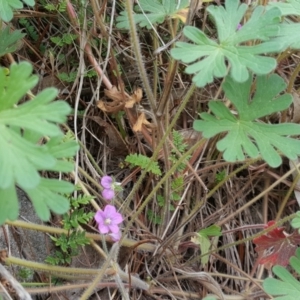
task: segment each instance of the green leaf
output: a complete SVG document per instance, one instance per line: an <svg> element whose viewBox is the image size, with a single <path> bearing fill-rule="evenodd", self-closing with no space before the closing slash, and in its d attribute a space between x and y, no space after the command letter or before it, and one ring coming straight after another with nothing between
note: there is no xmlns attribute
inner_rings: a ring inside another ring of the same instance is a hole
<svg viewBox="0 0 300 300"><path fill-rule="evenodd" d="M53 179L49 179L41 178L39 185L33 189L24 189L25 193L26 192L33 204L38 216L44 221L48 221L50 218L50 210L58 214L62 214L69 210L70 205L68 199L60 194L70 193L74 191L74 186L70 183Z"/></svg>
<svg viewBox="0 0 300 300"><path fill-rule="evenodd" d="M31 65L27 62L23 62L19 64L12 64L10 68L10 73L8 77L5 73L5 69L1 68L0 75L0 112L6 109L11 108L20 101L23 96L38 83L38 76L34 75L31 75L33 70ZM1 122L1 116L0 119Z"/></svg>
<svg viewBox="0 0 300 300"><path fill-rule="evenodd" d="M274 39L274 42L277 42L284 45L283 50L289 47L292 49L300 49L300 24L298 23L286 24L288 23L284 23L280 25L278 37Z"/></svg>
<svg viewBox="0 0 300 300"><path fill-rule="evenodd" d="M13 10L16 9L22 9L23 7L23 3L19 0L0 0L0 19L1 19L6 22L9 22L13 17ZM34 6L35 2L34 0L23 0L26 4L30 6Z"/></svg>
<svg viewBox="0 0 300 300"><path fill-rule="evenodd" d="M252 158L258 158L260 154L264 160L272 167L276 167L280 165L282 161L278 150L290 159L295 159L300 152L300 141L286 136L295 135L299 135L300 129L300 125L296 124L265 124L255 120L256 119L288 108L292 101L291 95L287 94L279 95L285 88L285 84L282 78L275 74L268 76L258 76L256 82L256 92L251 100L251 90L252 77L243 83L238 83L228 76L223 85L226 97L233 103L239 113L237 117L220 101L211 101L208 106L214 115L206 113L199 114L203 120L198 120L194 122L194 129L198 131L202 131L204 137L210 138L220 133L228 132L217 144L218 151L224 151L223 156L226 161L232 162L245 159L245 153Z"/></svg>
<svg viewBox="0 0 300 300"><path fill-rule="evenodd" d="M198 237L197 237L201 252L201 254L204 254L208 252L210 248L211 244L210 240L206 237L201 235L202 234L198 234ZM201 264L204 266L208 263L209 259L209 255L207 254L202 256L201 257Z"/></svg>
<svg viewBox="0 0 300 300"><path fill-rule="evenodd" d="M296 229L300 229L300 212L299 210L296 214L296 217L293 218L291 222L291 226Z"/></svg>
<svg viewBox="0 0 300 300"><path fill-rule="evenodd" d="M12 185L5 189L1 189L0 187L0 203L1 207L0 212L0 224L3 224L7 219L12 220L18 219L17 218L19 209L17 196L15 187L16 186Z"/></svg>
<svg viewBox="0 0 300 300"><path fill-rule="evenodd" d="M199 245L201 252L202 255L208 252L210 248L211 244L209 237L220 236L222 235L220 226L214 225L213 225L206 228L202 229L198 232L196 234L191 240L195 244ZM208 263L209 255L203 255L205 256L201 256L201 262L204 266Z"/></svg>
<svg viewBox="0 0 300 300"><path fill-rule="evenodd" d="M69 137L65 138L58 124L65 121L70 108L66 102L60 101L52 102L58 92L54 89L47 89L43 91L33 99L19 105L17 104L24 96L37 82L37 77L31 75L32 69L30 64L25 62L12 65L8 73L4 69L0 68L0 185L1 210L0 215L0 225L7 219L16 219L18 215L18 202L15 189L16 184L27 193L41 219L48 220L50 216L50 211L61 214L69 210L69 200L61 195L71 193L75 187L70 183L53 179L45 179L41 177L40 172L50 170L60 172L70 172L73 168L73 157L78 149L78 145Z"/></svg>
<svg viewBox="0 0 300 300"><path fill-rule="evenodd" d="M151 159L141 154L138 154L134 153L136 154L131 154L126 157L125 161L135 166L138 166L148 171L149 172L151 172L156 175L161 175L161 171L159 167L157 162L151 161Z"/></svg>
<svg viewBox="0 0 300 300"><path fill-rule="evenodd" d="M139 0L139 6L135 6L134 10L138 13L134 13L134 22L141 27L145 27L148 29L152 28L151 24L154 25L163 23L166 18L171 18L178 17L178 13L183 9L188 7L190 1L186 0L177 1L171 0ZM117 24L117 28L124 29L129 29L129 25L128 16L126 11L122 11L120 15L116 18Z"/></svg>
<svg viewBox="0 0 300 300"><path fill-rule="evenodd" d="M25 35L19 30L14 30L16 31L10 32L10 30L8 26L1 31L0 32L0 57L8 53L14 52L18 47L18 43L17 42L22 39Z"/></svg>
<svg viewBox="0 0 300 300"><path fill-rule="evenodd" d="M57 45L62 47L62 46L66 45L70 45L77 37L77 35L68 33L66 33L61 36L55 37L51 37L50 40Z"/></svg>
<svg viewBox="0 0 300 300"><path fill-rule="evenodd" d="M183 135L178 132L179 131L174 130L172 131L173 143L174 145L180 153L184 153L185 151L188 146L184 141L184 139ZM176 153L175 150L174 153Z"/></svg>
<svg viewBox="0 0 300 300"><path fill-rule="evenodd" d="M275 7L279 8L283 16L290 15L300 15L300 1L298 0L287 0L284 2L269 2L268 5L269 8Z"/></svg>
<svg viewBox="0 0 300 300"><path fill-rule="evenodd" d="M4 110L0 112L0 124L8 124L11 126L16 126L36 132L42 135L55 136L63 134L60 129L54 122L65 123L67 115L71 110L68 104L64 101L60 101L52 102L57 95L57 89L53 88L47 88L40 93L32 100L27 102L12 110ZM34 122L32 121L34 118Z"/></svg>
<svg viewBox="0 0 300 300"><path fill-rule="evenodd" d="M285 268L281 266L274 266L272 270L279 279L272 278L268 278L264 280L263 285L264 290L269 294L276 297L273 299L280 300L298 300L300 292L300 282ZM300 249L298 248L296 252L296 256L291 257L290 262L291 267L300 275Z"/></svg>
<svg viewBox="0 0 300 300"><path fill-rule="evenodd" d="M199 233L200 234L205 237L209 237L220 236L222 235L221 228L221 227L216 225L212 225L208 227L200 230Z"/></svg>
<svg viewBox="0 0 300 300"><path fill-rule="evenodd" d="M174 58L190 65L186 69L187 74L194 74L193 81L197 86L202 87L209 83L213 82L214 77L220 78L226 76L228 69L226 62L229 62L231 76L238 82L245 82L249 77L249 69L258 75L267 74L276 68L276 61L274 58L262 56L267 53L279 52L285 45L278 42L273 42L270 38L276 36L279 30L279 25L281 13L276 7L266 11L263 6L257 6L253 12L249 20L238 30L237 28L247 10L247 4L242 4L237 0L226 0L225 7L221 6L210 6L206 9L212 16L216 24L218 36L218 41L213 40L208 38L205 33L195 27L189 26L185 27L183 31L184 35L195 44L177 41L175 48L171 50L171 54ZM251 46L244 45L247 41L259 40L263 43Z"/></svg>
<svg viewBox="0 0 300 300"><path fill-rule="evenodd" d="M0 188L6 189L14 183L18 184L22 188L33 188L40 182L40 176L38 173L38 169L48 169L55 165L55 159L45 151L45 147L40 146L30 143L21 137L21 133L17 134L13 129L0 124L0 166L1 164L0 173Z"/></svg>
<svg viewBox="0 0 300 300"><path fill-rule="evenodd" d="M52 138L47 142L46 146L49 154L50 154L57 159L55 165L50 168L47 168L47 170L62 172L70 172L74 169L74 165L73 160L71 161L66 161L66 158L73 158L76 153L78 150L78 144L73 140L69 140L65 141L63 136L59 136L57 137Z"/></svg>

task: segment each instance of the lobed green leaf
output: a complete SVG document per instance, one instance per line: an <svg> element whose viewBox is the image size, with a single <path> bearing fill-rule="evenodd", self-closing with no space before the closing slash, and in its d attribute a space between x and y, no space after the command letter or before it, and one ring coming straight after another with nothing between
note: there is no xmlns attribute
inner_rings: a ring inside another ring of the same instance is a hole
<svg viewBox="0 0 300 300"><path fill-rule="evenodd" d="M38 186L32 189L25 188L24 190L32 202L38 216L44 221L49 220L50 216L50 210L58 214L62 214L69 210L70 205L68 199L60 194L68 194L74 191L74 187L71 183L54 179L49 179L41 178L40 182Z"/></svg>
<svg viewBox="0 0 300 300"><path fill-rule="evenodd" d="M287 0L284 2L270 2L268 3L268 7L272 8L273 7L277 7L281 12L283 16L292 15L300 15L300 1L298 0Z"/></svg>
<svg viewBox="0 0 300 300"><path fill-rule="evenodd" d="M19 41L26 35L20 32L20 30L16 30L12 32L10 32L10 30L8 26L7 27L0 31L0 57L8 53L14 52L18 47L18 41Z"/></svg>
<svg viewBox="0 0 300 300"><path fill-rule="evenodd" d="M1 68L0 75L0 113L7 109L13 108L13 106L19 102L24 95L38 83L38 77L32 74L32 65L26 62L23 62L19 64L12 64L10 68L10 73L7 77L3 68ZM2 120L2 115L0 118L0 123Z"/></svg>
<svg viewBox="0 0 300 300"><path fill-rule="evenodd" d="M238 112L237 116L230 111L221 101L211 101L208 105L213 114L203 113L200 114L202 120L198 120L194 122L194 129L203 132L203 137L210 138L220 133L226 133L226 135L217 142L217 149L224 152L223 156L226 161L234 162L238 160L243 161L248 156L252 158L258 158L260 154L264 160L272 167L277 167L282 163L281 154L283 154L290 159L296 159L300 152L300 141L289 136L300 134L300 124L267 124L257 121L258 118L280 111L287 109L292 102L292 97L288 94L279 94L284 90L286 86L282 78L275 74L269 76L257 76L256 81L256 90L253 96L251 95L252 77L243 83L238 83L228 76L223 84L223 88L226 96L234 105Z"/></svg>
<svg viewBox="0 0 300 300"><path fill-rule="evenodd" d="M7 219L16 219L18 215L18 202L15 189L15 184L25 191L33 203L39 217L43 220L48 220L50 216L50 211L61 214L66 212L69 208L69 200L62 195L74 191L74 186L70 183L53 179L45 179L41 177L40 171L70 172L74 166L72 159L78 149L76 142L69 138L65 139L61 130L57 123L62 123L66 121L66 116L70 111L70 107L66 102L60 101L53 102L57 94L56 89L46 89L34 98L18 106L18 103L22 98L37 82L37 76L31 76L32 68L30 64L25 62L18 64L13 64L8 74L0 67L0 189L1 208L0 215L0 225Z"/></svg>
<svg viewBox="0 0 300 300"><path fill-rule="evenodd" d="M15 186L10 186L7 188L0 188L1 209L0 210L0 224L3 224L7 219L12 220L13 220L17 219L18 215L19 208L17 195L16 192Z"/></svg>
<svg viewBox="0 0 300 300"><path fill-rule="evenodd" d="M182 0L177 3L173 0L139 0L139 4L134 9L137 13L134 14L134 22L141 27L146 27L147 29L151 29L153 25L159 24L163 23L166 18L171 17L175 17L178 12L183 9L188 7L190 1L186 0ZM122 29L129 29L129 22L128 17L126 11L122 11L121 14L116 18L117 22L116 27Z"/></svg>
<svg viewBox="0 0 300 300"><path fill-rule="evenodd" d="M300 288L300 282L285 268L281 266L274 266L272 270L279 279L272 278L268 278L264 280L263 285L264 290L269 294L276 297L273 299L280 300L291 300L295 299L296 300L299 298ZM290 264L295 271L300 275L300 249L298 248L296 252L296 256L291 257Z"/></svg>
<svg viewBox="0 0 300 300"><path fill-rule="evenodd" d="M22 9L23 7L23 3L19 0L0 0L0 19L1 19L6 22L9 22L13 17L13 10L16 9ZM35 2L34 0L23 0L27 5L32 6L36 3Z"/></svg>
<svg viewBox="0 0 300 300"><path fill-rule="evenodd" d="M267 53L272 53L280 51L284 48L284 41L275 41L270 39L278 34L281 14L280 10L276 8L267 10L262 6L257 6L248 21L238 30L238 26L247 10L247 4L242 4L237 0L225 0L225 7L221 6L210 6L206 9L212 16L215 22L217 29L218 37L217 41L208 38L204 32L192 26L186 26L183 31L184 35L194 43L178 42L175 48L171 50L172 57L185 63L189 64L185 71L189 74L194 74L193 81L197 86L202 87L209 83L213 82L214 78L220 78L226 76L228 69L227 65L230 65L229 71L234 80L238 82L245 82L249 77L249 70L260 75L267 74L276 68L276 61L274 58L263 56ZM260 41L262 43L251 46L245 45L245 43L253 40Z"/></svg>

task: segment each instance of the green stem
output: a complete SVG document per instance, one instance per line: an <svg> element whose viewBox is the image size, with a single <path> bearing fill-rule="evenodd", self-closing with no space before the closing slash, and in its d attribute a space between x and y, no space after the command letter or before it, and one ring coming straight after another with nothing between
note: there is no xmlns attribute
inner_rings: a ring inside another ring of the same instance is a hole
<svg viewBox="0 0 300 300"><path fill-rule="evenodd" d="M25 267L36 270L45 271L51 273L60 274L58 273L68 274L72 274L87 275L91 276L92 275L96 276L98 272L99 271L94 269L78 268L74 268L66 267L54 266L36 262L22 259L16 257L10 256L9 257L5 259L5 263L10 264L12 264ZM111 269L107 269L107 274L110 275L113 273Z"/></svg>
<svg viewBox="0 0 300 300"><path fill-rule="evenodd" d="M152 92L151 88L145 69L143 62L140 48L140 44L134 20L132 8L132 1L130 0L126 0L126 9L128 16L131 41L133 48L140 76L141 76L142 83L143 83L146 95L149 102L153 117L153 121L157 124L156 116L155 113L156 105L154 96Z"/></svg>
<svg viewBox="0 0 300 300"><path fill-rule="evenodd" d="M31 230L35 230L52 234L68 234L68 231L60 228L51 227L49 226L31 223L28 223L20 220L12 221L6 220L6 224L17 227L25 228ZM122 242L122 246L129 247L137 247L135 248L141 251L153 252L156 248L155 245L147 243L137 243L137 241L131 239L125 238L124 238ZM101 238L102 239L100 234L86 233L85 232L85 236L93 241L101 241ZM110 237L106 236L105 237L106 241L110 242Z"/></svg>
<svg viewBox="0 0 300 300"><path fill-rule="evenodd" d="M86 290L85 291L81 297L80 300L87 300L97 285L102 279L105 274L109 266L112 266L112 270L114 270L114 277L116 277L117 276L120 280L120 285L116 282L119 289L121 284L123 288L123 284L122 280L126 282L130 282L132 286L143 289L143 290L147 290L149 289L149 285L135 276L130 276L120 269L119 265L115 261L117 258L119 250L120 244L118 243L114 243L107 258L104 263L98 271L97 275ZM124 293L124 288L123 291Z"/></svg>

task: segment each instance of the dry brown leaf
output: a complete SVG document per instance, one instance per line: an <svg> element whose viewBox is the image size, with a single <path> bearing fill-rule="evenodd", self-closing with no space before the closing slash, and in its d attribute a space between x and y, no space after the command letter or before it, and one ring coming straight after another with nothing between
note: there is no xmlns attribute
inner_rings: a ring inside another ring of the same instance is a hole
<svg viewBox="0 0 300 300"><path fill-rule="evenodd" d="M183 9L182 9L175 14L174 13L173 18L178 18L184 23L186 23L186 19L187 19L189 9L187 8Z"/></svg>
<svg viewBox="0 0 300 300"><path fill-rule="evenodd" d="M142 125L144 125L142 124L151 126L153 125L149 122L147 120L144 113L141 113L132 129L133 129L134 132L137 132L142 131Z"/></svg>
<svg viewBox="0 0 300 300"><path fill-rule="evenodd" d="M143 94L142 95L142 90L143 89L139 88L137 89L136 89L131 97L133 98L136 103L139 103L141 101Z"/></svg>
<svg viewBox="0 0 300 300"><path fill-rule="evenodd" d="M123 109L124 109L124 103L109 102L105 102L101 100L97 102L97 107L101 109L102 111L110 113L114 113L119 111Z"/></svg>
<svg viewBox="0 0 300 300"><path fill-rule="evenodd" d="M102 111L107 112L107 110L103 101L101 100L97 102L97 107L101 109Z"/></svg>
<svg viewBox="0 0 300 300"><path fill-rule="evenodd" d="M142 98L142 89L138 88L134 92L131 96L126 93L123 93L120 91L114 86L112 89L104 91L106 96L113 101L109 102L105 101L101 101L103 100L98 101L97 106L103 111L110 113L114 113L124 109L125 107L128 108L132 108L135 104L140 102Z"/></svg>
<svg viewBox="0 0 300 300"><path fill-rule="evenodd" d="M109 90L105 89L104 91L106 96L110 99L114 101L121 102L123 102L123 94L114 86ZM126 97L126 94L125 95Z"/></svg>

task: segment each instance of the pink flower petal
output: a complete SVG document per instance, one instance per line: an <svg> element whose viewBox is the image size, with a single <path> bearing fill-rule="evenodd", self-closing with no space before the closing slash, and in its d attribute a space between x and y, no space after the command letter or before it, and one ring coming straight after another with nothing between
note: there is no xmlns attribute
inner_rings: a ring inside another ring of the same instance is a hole
<svg viewBox="0 0 300 300"><path fill-rule="evenodd" d="M120 240L122 235L121 236L121 232L119 231L116 233L110 233L109 235L112 239L112 240L116 242Z"/></svg>
<svg viewBox="0 0 300 300"><path fill-rule="evenodd" d="M104 225L100 225L100 223L98 227L100 233L103 234L105 234L109 232L110 231L110 227L106 225L102 224Z"/></svg>
<svg viewBox="0 0 300 300"><path fill-rule="evenodd" d="M113 182L113 180L111 176L103 176L101 180L101 184L103 188L107 189L111 189Z"/></svg>
<svg viewBox="0 0 300 300"><path fill-rule="evenodd" d="M114 190L110 189L105 189L107 188L103 189L101 193L104 199L108 201L112 200L114 198L115 194Z"/></svg>
<svg viewBox="0 0 300 300"><path fill-rule="evenodd" d="M103 211L102 210L98 210L95 215L94 218L97 223L102 222L103 222Z"/></svg>
<svg viewBox="0 0 300 300"><path fill-rule="evenodd" d="M117 212L115 207L111 205L106 205L104 209L105 210L100 210L96 212L94 218L98 224L98 228L100 233L103 234L109 233L116 234L120 231L118 223L119 225L123 220L123 218L121 214Z"/></svg>
<svg viewBox="0 0 300 300"><path fill-rule="evenodd" d="M108 225L110 232L116 234L114 233L118 233L120 230L118 225L116 224L111 224L109 225Z"/></svg>
<svg viewBox="0 0 300 300"><path fill-rule="evenodd" d="M121 214L117 212L114 214L114 216L112 220L113 223L116 224L120 224L123 220L123 218Z"/></svg>
<svg viewBox="0 0 300 300"><path fill-rule="evenodd" d="M104 209L105 216L110 218L112 220L114 215L116 212L116 208L112 205L106 205Z"/></svg>

